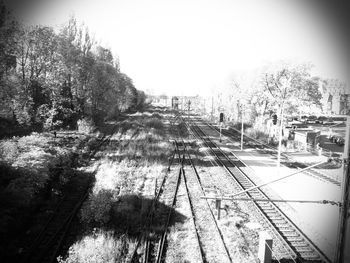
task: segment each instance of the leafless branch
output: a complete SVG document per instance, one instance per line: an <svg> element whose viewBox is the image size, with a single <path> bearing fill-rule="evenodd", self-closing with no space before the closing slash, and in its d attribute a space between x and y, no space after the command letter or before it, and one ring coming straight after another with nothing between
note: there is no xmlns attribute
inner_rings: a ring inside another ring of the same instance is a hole
<svg viewBox="0 0 350 263"><path fill-rule="evenodd" d="M276 97L273 93L271 89L268 81L268 77L266 73L265 75L265 85L266 87L269 91L273 98L277 98Z"/></svg>

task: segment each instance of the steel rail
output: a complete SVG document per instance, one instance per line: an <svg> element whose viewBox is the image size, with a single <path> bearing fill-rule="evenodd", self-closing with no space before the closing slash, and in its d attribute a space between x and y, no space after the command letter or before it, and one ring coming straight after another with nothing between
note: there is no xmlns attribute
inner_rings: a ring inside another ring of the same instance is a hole
<svg viewBox="0 0 350 263"><path fill-rule="evenodd" d="M181 167L178 175L176 187L173 197L172 203L168 215L166 223L164 226L163 231L163 233L159 243L158 251L155 263L161 263L163 259L165 243L166 242L167 232L173 212L176 203L176 199L179 186L180 182L181 175L183 172L183 168Z"/></svg>
<svg viewBox="0 0 350 263"><path fill-rule="evenodd" d="M151 262L150 255L151 257L152 251L151 240L146 236L145 232L150 230L149 229L152 224L154 216L155 204L159 198L163 188L168 174L166 173L163 179L159 189L152 201L152 206L147 217L149 222L147 226L144 226L143 233L139 237L130 259L128 262L133 263L136 256L138 247L140 246L143 239L145 243L145 251L143 261L145 263ZM177 156L182 168L183 166L183 161L181 161L181 156L178 145L178 141L174 140L174 151L170 158L168 167L167 171L170 172L170 168L174 161L176 154ZM155 261L160 261L163 254L165 240L163 236L164 236L164 231L158 247L158 249Z"/></svg>
<svg viewBox="0 0 350 263"><path fill-rule="evenodd" d="M189 190L186 177L184 173L183 175L184 183L185 183L186 193L187 198L189 202L192 217L192 221L194 226L196 237L199 247L200 254L201 256L201 260L203 263L208 261L205 258L205 254L203 248L202 243L200 240L199 234L197 228L194 212L194 210L193 206L192 201L189 194Z"/></svg>
<svg viewBox="0 0 350 263"><path fill-rule="evenodd" d="M206 258L202 243L200 237L200 235L197 229L196 217L195 216L194 210L194 206L190 196L189 188L186 176L185 170L184 170L182 175L184 180L185 185L186 193L190 206L191 213L196 235L196 238L199 245L200 253L202 262L209 262ZM184 140L179 133L179 137L183 146L183 157L184 155L183 161L185 161L185 155L187 155L187 158L191 167L195 174L195 177L199 186L200 186L201 191L204 195L204 189L201 182L198 172L194 164L188 149ZM209 209L211 216L211 217L215 224L215 228L216 228L221 239L227 256L230 262L232 262L232 260L229 252L218 224L216 220L213 212L208 202L206 200L206 203ZM182 121L181 116L176 116L181 121L186 124L183 120ZM188 129L187 125L186 125L187 129ZM179 153L179 148L178 151Z"/></svg>
<svg viewBox="0 0 350 263"><path fill-rule="evenodd" d="M260 207L257 206L256 202L253 202L257 210L264 220L273 231L274 229L273 233L275 234L275 238L277 238L285 248L287 252L291 258L291 259L295 259L297 256L288 244L278 232L270 221L271 220L268 220L265 214L261 211ZM238 181L231 173L228 168L222 165L222 164L217 158L217 163L223 166L230 176L233 178L236 184L242 190L244 190L244 188ZM251 198L251 196L247 193L244 194L249 198ZM198 134L197 135L200 140L202 136ZM211 148L203 141L210 150ZM198 132L196 131L195 131L196 133Z"/></svg>
<svg viewBox="0 0 350 263"><path fill-rule="evenodd" d="M222 241L225 251L230 262L232 262L232 259L227 246L225 242L224 237L221 231L214 214L208 202L206 202L213 220L215 224L217 230ZM187 154L188 158L190 162L190 165L196 176L195 177L198 183L203 194L205 195L205 192L201 182L199 174L188 151L187 150L185 146L185 150ZM185 175L184 173L184 177L185 179ZM186 179L185 180L186 182ZM187 188L187 185L186 186Z"/></svg>
<svg viewBox="0 0 350 263"><path fill-rule="evenodd" d="M338 186L340 186L340 182L319 171L317 171L313 169L304 172L306 174L326 182L329 182ZM274 147L266 144L246 135L244 135L246 138L257 143L257 144L265 147L275 152L274 154L276 154L277 149ZM222 134L230 138L230 137L234 137L237 135L232 132L227 130L222 130ZM290 161L294 161L293 157L285 153L281 153L283 157ZM205 121L204 123L219 133L218 128L209 123ZM238 133L242 133L241 132L233 128L231 128L234 132ZM292 164L291 167L298 169L302 169L296 166L296 165ZM252 146L250 147L254 147L257 149L261 149L256 146Z"/></svg>
<svg viewBox="0 0 350 263"><path fill-rule="evenodd" d="M130 259L128 262L130 263L134 262L134 260L136 256L138 248L141 244L142 241L145 240L145 253L143 261L144 262L148 263L150 260L151 252L150 239L146 237L146 233L145 232L149 231L149 229L152 224L154 216L156 202L158 201L161 194L167 178L168 174L168 173L165 173L161 182L159 189L152 200L151 208L147 216L147 219L148 225L145 225L142 231L143 231L141 235L139 237ZM178 149L175 142L174 147L174 152L172 156L172 159L167 170L169 172L170 170L170 165L171 165L175 155L178 153Z"/></svg>
<svg viewBox="0 0 350 263"><path fill-rule="evenodd" d="M276 220L268 217L266 211L267 209L271 210L270 206L265 208L258 202L253 202L260 212L270 224L273 228L279 235L283 241L284 244L290 248L292 252L296 255L298 259L303 260L315 260L315 258L311 255L315 253L319 256L319 258L326 262L330 262L326 255L319 249L313 243L278 207L274 204L272 204L272 208L290 225L288 229L293 229L298 235L304 239L307 244L313 251L305 254L303 250L308 250L306 249L300 249L298 250L295 241L293 247L293 241L288 241L287 243L288 238L281 230L277 228ZM240 186L243 191L246 187L243 183L239 181L237 177L244 176L244 180L248 180L249 184L254 186L255 185L245 173L231 161L229 157L218 147L208 138L202 138L207 135L197 126L193 125L194 129L193 129L211 151L215 155L217 160ZM239 171L239 174L233 172L229 168L220 158L215 150L210 146L208 142L214 145L216 148L225 159ZM254 195L247 193L249 198L253 198L259 196L268 199L268 197L259 189L255 189Z"/></svg>
<svg viewBox="0 0 350 263"><path fill-rule="evenodd" d="M195 232L196 239L199 247L199 251L201 258L201 262L204 263L208 262L205 258L205 254L203 248L202 243L200 240L200 239L195 218L194 210L193 205L189 192L189 190L185 173L183 173L183 178L186 191L186 195L189 203L191 213L191 217L193 225ZM187 148L184 140L180 134L179 130L178 132L178 135L184 147L184 153ZM179 152L179 148L177 147L178 152ZM176 118L178 117L176 114Z"/></svg>

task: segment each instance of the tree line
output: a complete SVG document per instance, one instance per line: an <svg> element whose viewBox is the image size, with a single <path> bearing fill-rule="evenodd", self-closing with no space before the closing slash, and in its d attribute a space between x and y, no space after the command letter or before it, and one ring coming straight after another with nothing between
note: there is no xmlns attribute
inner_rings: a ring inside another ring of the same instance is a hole
<svg viewBox="0 0 350 263"><path fill-rule="evenodd" d="M244 122L255 123L263 122L274 114L288 116L299 116L303 114L325 114L329 111L327 101L331 89L337 88L339 94L341 91L342 81L335 87L328 85L329 80L324 79L311 73L313 65L308 63L300 64L295 64L288 62L279 62L256 69L254 72L244 73L238 72L232 75L229 84L223 88L215 90L210 100L205 104L208 106L214 105L208 112L214 111L217 116L218 112L223 111L229 120L240 122L243 114Z"/></svg>
<svg viewBox="0 0 350 263"><path fill-rule="evenodd" d="M120 70L118 58L114 57L111 50L100 45L97 45L86 26L78 24L77 20L73 17L56 32L52 27L38 25L34 26L26 26L15 19L6 7L2 3L0 18L0 103L10 111L14 120L18 123L24 125L36 125L46 129L62 127L68 127L75 128L78 119L88 118L96 122L118 116L122 112L139 109L145 103L145 94L135 88L132 79Z"/></svg>

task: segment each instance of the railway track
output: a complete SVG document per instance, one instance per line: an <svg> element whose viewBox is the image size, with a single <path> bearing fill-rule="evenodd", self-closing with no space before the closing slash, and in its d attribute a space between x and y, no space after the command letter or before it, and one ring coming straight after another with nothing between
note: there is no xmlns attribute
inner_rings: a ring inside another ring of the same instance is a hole
<svg viewBox="0 0 350 263"><path fill-rule="evenodd" d="M176 155L179 163L181 163L181 158L176 141L174 151L174 152L170 161L168 169L168 173L165 174L152 201L151 208L148 214L147 219L137 243L130 258L129 262L140 262L138 258L138 251L140 247L143 252L141 262L147 263L152 262L161 263L159 262L164 262L164 257L166 253L166 242L169 225L171 220L176 202L180 179L184 169L181 166L176 178L169 178L170 167L174 160ZM170 205L165 214L158 211L156 204L160 201L161 195L170 190L166 188L171 188L173 191ZM162 227L160 232L153 229L154 222L156 219L162 221ZM173 187L172 183L175 183L175 187Z"/></svg>
<svg viewBox="0 0 350 263"><path fill-rule="evenodd" d="M245 140L245 145L254 149L267 151L266 152L269 154L276 156L278 150L275 148L258 141L245 135L244 134ZM303 173L313 177L320 180L330 183L340 187L340 181L336 180L325 174L312 168L308 170L303 172ZM222 134L230 139L239 140L240 140L240 132L235 130L226 130L222 129ZM286 159L290 162L289 166L293 168L300 169L294 162L293 158L289 155L284 153L283 156ZM219 133L219 129L211 124L207 123L205 124L207 125Z"/></svg>
<svg viewBox="0 0 350 263"><path fill-rule="evenodd" d="M89 178L83 177L85 178L74 178L69 187L68 194L64 194L62 198L58 203L53 211L53 212L29 246L24 252L21 262L25 263L38 262L47 262L49 263L57 261L56 257L57 257L63 245L75 218L83 203L89 195L90 182ZM93 158L102 145L108 143L115 132L115 127L109 135L105 135L101 138L99 143L92 153L89 154L88 159Z"/></svg>
<svg viewBox="0 0 350 263"><path fill-rule="evenodd" d="M151 228L154 219L165 216L157 214L157 208L152 206L149 216L149 221L138 241L137 245L129 262L140 262L137 259L137 251L142 246L143 254L141 262L157 262L165 262L167 246L167 237L169 225L172 216L172 212L175 208L177 198L182 198L186 197L186 201L190 207L191 219L193 223L193 227L198 246L198 255L195 262L232 262L226 245L219 227L216 221L215 216L207 200L200 199L200 196L204 194L204 190L201 184L199 176L184 141L174 141L175 150L171 162L175 159L174 156L177 156L176 160L180 167L176 178L173 177L172 180L176 180L176 185L167 188L166 181L169 180L169 176L165 175L154 198L154 203L159 200L163 192L171 190L173 191L172 199L166 219L163 223L162 231L155 236ZM185 193L180 197L178 193L181 183ZM208 208L203 210L203 206ZM203 219L205 223L203 226Z"/></svg>
<svg viewBox="0 0 350 263"><path fill-rule="evenodd" d="M323 252L319 250L307 236L305 236L299 228L273 203L269 201L269 197L259 189L255 189L245 194L247 198L265 200L267 201L253 201L255 207L260 215L271 230L274 237L281 242L286 252L278 251L278 254L283 255L282 258L289 258L296 262L330 262L330 261ZM200 127L193 123L189 126L195 136L199 138L207 148L210 153L215 159L218 164L224 168L231 177L237 183L238 187L242 190L248 189L255 186L254 182L239 168L245 165L235 156L231 152L230 157L225 153L204 133Z"/></svg>
<svg viewBox="0 0 350 263"><path fill-rule="evenodd" d="M57 256L66 236L67 235L73 220L80 208L82 204L88 195L88 187L86 187L82 193L79 191L75 194L68 197L68 195L65 200L62 200L59 206L56 210L54 214L48 221L32 244L28 251L26 251L26 256L22 262L55 262Z"/></svg>
<svg viewBox="0 0 350 263"><path fill-rule="evenodd" d="M192 216L195 224L196 234L200 247L202 258L202 262L232 262L232 260L228 248L213 211L206 199L202 200L199 196L206 195L200 179L199 175L188 150L184 143L183 151L191 168L189 169L185 169L183 175L186 191L191 208ZM207 224L199 223L205 221ZM203 210L204 206L208 209Z"/></svg>

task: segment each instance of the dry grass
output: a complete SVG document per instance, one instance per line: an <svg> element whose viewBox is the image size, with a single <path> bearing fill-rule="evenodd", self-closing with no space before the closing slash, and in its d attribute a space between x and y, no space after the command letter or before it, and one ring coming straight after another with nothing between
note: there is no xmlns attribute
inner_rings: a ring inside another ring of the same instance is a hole
<svg viewBox="0 0 350 263"><path fill-rule="evenodd" d="M1 185L6 193L16 193L17 196L20 193L23 199L23 203L30 203L31 199L47 185L48 181L52 179L53 175L53 167L60 166L62 172L60 176L61 182L67 179L61 178L69 174L74 164L78 149L81 141L73 138L68 140L67 137L54 138L53 134L47 133L33 133L29 136L17 137L0 141L0 158L2 165L8 166L12 170L17 171L12 178L5 174L0 174L0 181L7 181L6 185Z"/></svg>
<svg viewBox="0 0 350 263"><path fill-rule="evenodd" d="M164 128L164 126L161 120L159 120L159 118L152 117L152 118L148 120L145 122L145 126L149 128L153 128L159 130L163 130Z"/></svg>
<svg viewBox="0 0 350 263"><path fill-rule="evenodd" d="M139 196L140 198L150 196L154 191L155 180L164 172L164 166L158 163L150 163L146 160L139 162L128 160L123 160L119 162L103 159L100 163L95 176L95 183L92 189L92 192L88 200L84 205L81 214L82 221L89 224L96 224L96 226L100 226L113 224L111 215L118 202L125 196ZM138 207L138 200L133 200L137 203L131 205L134 207Z"/></svg>
<svg viewBox="0 0 350 263"><path fill-rule="evenodd" d="M78 161L80 148L83 144L78 137L74 135L62 134L58 135L56 139L51 133L33 133L29 136L15 137L0 141L0 216L1 234L2 238L0 243L1 249L4 254L5 261L18 253L18 244L21 244L19 240L27 238L23 233L32 227L30 223L36 224L35 218L40 217L44 210L45 205L51 205L56 201L70 179L75 175L74 168Z"/></svg>
<svg viewBox="0 0 350 263"><path fill-rule="evenodd" d="M253 128L247 128L245 131L246 135L248 135L250 137L265 143L268 141L268 136L269 138L268 134L262 131L257 130Z"/></svg>
<svg viewBox="0 0 350 263"><path fill-rule="evenodd" d="M115 236L113 231L109 231L95 230L94 232L86 236L71 246L68 253L68 256L65 260L61 257L57 258L59 263L105 263L126 262L134 248L137 240L128 238L125 236Z"/></svg>
<svg viewBox="0 0 350 263"><path fill-rule="evenodd" d="M53 138L45 134L32 133L31 135L18 138L15 137L11 139L0 141L0 155L3 162L19 172L15 178L9 178L9 181L4 191L8 193L11 193L22 196L23 202L28 204L35 195L37 193L45 186L50 177L50 173L49 172L50 168L56 164L59 158L57 158L57 153L63 153L69 151L66 149L59 149L60 147L56 146ZM1 175L2 178L7 175Z"/></svg>
<svg viewBox="0 0 350 263"><path fill-rule="evenodd" d="M137 194L141 193L143 186L143 181L146 179L155 179L159 177L163 170L164 166L158 163L151 163L147 161L142 161L138 162L130 160L123 160L120 162L115 162L104 158L101 162L95 176L96 181L93 189L93 193L96 194L102 190L113 190L117 195L121 191L124 193L128 194L132 193Z"/></svg>
<svg viewBox="0 0 350 263"><path fill-rule="evenodd" d="M160 181L167 167L169 157L173 147L165 130L163 114L148 112L142 113L138 112L129 116L127 120L120 122L116 133L113 137L113 141L97 154L100 157L95 175L95 182L89 197L83 206L81 213L81 221L91 228L99 227L98 241L89 234L71 247L68 258L64 262L125 262L129 253L115 254L121 244L119 239L115 234L121 235L127 231L129 236L124 238L125 246L131 247L144 219L148 212L150 201L154 193L156 181Z"/></svg>

